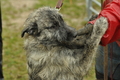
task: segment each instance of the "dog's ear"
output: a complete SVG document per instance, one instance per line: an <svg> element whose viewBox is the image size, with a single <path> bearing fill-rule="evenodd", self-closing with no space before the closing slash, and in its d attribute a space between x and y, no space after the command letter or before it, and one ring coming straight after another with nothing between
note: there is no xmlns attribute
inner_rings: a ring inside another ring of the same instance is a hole
<svg viewBox="0 0 120 80"><path fill-rule="evenodd" d="M33 24L29 26L24 28L22 32L21 37L24 37L25 33L30 34L28 35L33 35L34 36L38 34L38 27L36 23Z"/></svg>

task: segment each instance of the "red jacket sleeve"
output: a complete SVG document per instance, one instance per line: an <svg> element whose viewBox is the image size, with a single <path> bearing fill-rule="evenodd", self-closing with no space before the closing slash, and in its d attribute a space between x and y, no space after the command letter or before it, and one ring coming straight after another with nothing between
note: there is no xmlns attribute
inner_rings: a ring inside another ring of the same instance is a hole
<svg viewBox="0 0 120 80"><path fill-rule="evenodd" d="M105 0L102 6L102 9L104 9L106 5L113 1L114 0Z"/></svg>
<svg viewBox="0 0 120 80"><path fill-rule="evenodd" d="M109 43L116 41L119 39L120 39L120 0L113 0L112 2L106 5L104 9L100 12L99 16L102 16L107 18L108 20L109 25L107 30L105 34L103 36L101 40L101 45L105 46L106 45Z"/></svg>
<svg viewBox="0 0 120 80"><path fill-rule="evenodd" d="M118 40L119 38L120 40L120 0L113 0L113 1L106 5L102 11L100 13L98 18L102 16L107 18L108 20L109 25L107 30L103 36L101 40L101 45L104 46L110 43ZM90 23L92 23L96 22L94 21L92 22Z"/></svg>

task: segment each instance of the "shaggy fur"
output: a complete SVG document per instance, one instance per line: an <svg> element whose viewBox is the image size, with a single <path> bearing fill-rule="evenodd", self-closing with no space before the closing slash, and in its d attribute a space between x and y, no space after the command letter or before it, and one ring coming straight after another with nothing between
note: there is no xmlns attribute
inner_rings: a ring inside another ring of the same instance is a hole
<svg viewBox="0 0 120 80"><path fill-rule="evenodd" d="M24 27L25 25L24 31L23 29L22 34L21 36L25 38L24 44L25 46L26 53L28 64L28 66L29 80L82 80L83 76L87 73L90 67L95 54L94 54L96 50L102 36L105 32L107 28L107 19L102 17L100 19L96 21L95 25L92 28L91 24L87 24L84 28L77 31L71 27L70 27L67 25L66 24L62 18L60 13L55 9L53 8L45 7L37 10L30 14L25 22Z"/></svg>

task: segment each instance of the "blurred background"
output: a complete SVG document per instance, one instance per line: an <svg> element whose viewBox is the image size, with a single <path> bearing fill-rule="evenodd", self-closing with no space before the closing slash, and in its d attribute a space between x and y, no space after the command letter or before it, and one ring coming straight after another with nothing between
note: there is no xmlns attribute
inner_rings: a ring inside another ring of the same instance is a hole
<svg viewBox="0 0 120 80"><path fill-rule="evenodd" d="M1 1L2 11L3 29L2 33L3 43L3 68L4 80L27 80L28 78L26 62L26 57L25 52L23 46L23 40L21 37L21 30L22 32L24 22L29 14L33 11L39 8L40 7L46 6L55 7L58 0L3 0ZM64 0L64 3L60 11L60 12L63 16L64 19L67 24L76 29L80 29L81 28L87 23L86 18L87 20L86 2L85 0ZM85 76L84 80L95 80L94 66L94 62L93 60L93 65L90 70L86 77ZM98 10L100 10L101 9L94 4L92 5ZM97 0L99 1L101 0Z"/></svg>

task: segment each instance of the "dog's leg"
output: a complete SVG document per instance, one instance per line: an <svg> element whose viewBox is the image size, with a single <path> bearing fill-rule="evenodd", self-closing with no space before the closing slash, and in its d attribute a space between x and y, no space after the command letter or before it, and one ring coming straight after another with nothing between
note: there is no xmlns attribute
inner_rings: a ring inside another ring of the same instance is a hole
<svg viewBox="0 0 120 80"><path fill-rule="evenodd" d="M99 44L101 39L103 35L107 29L108 27L108 23L106 18L102 17L96 21L93 27L93 31L89 34L91 34L88 39L87 37L86 39L83 50L82 49L82 54L84 55L81 55L82 57L80 61L81 67L80 65L81 69L84 69L83 73L82 71L81 74L83 77L89 69L91 65L93 58L94 60L95 53Z"/></svg>

